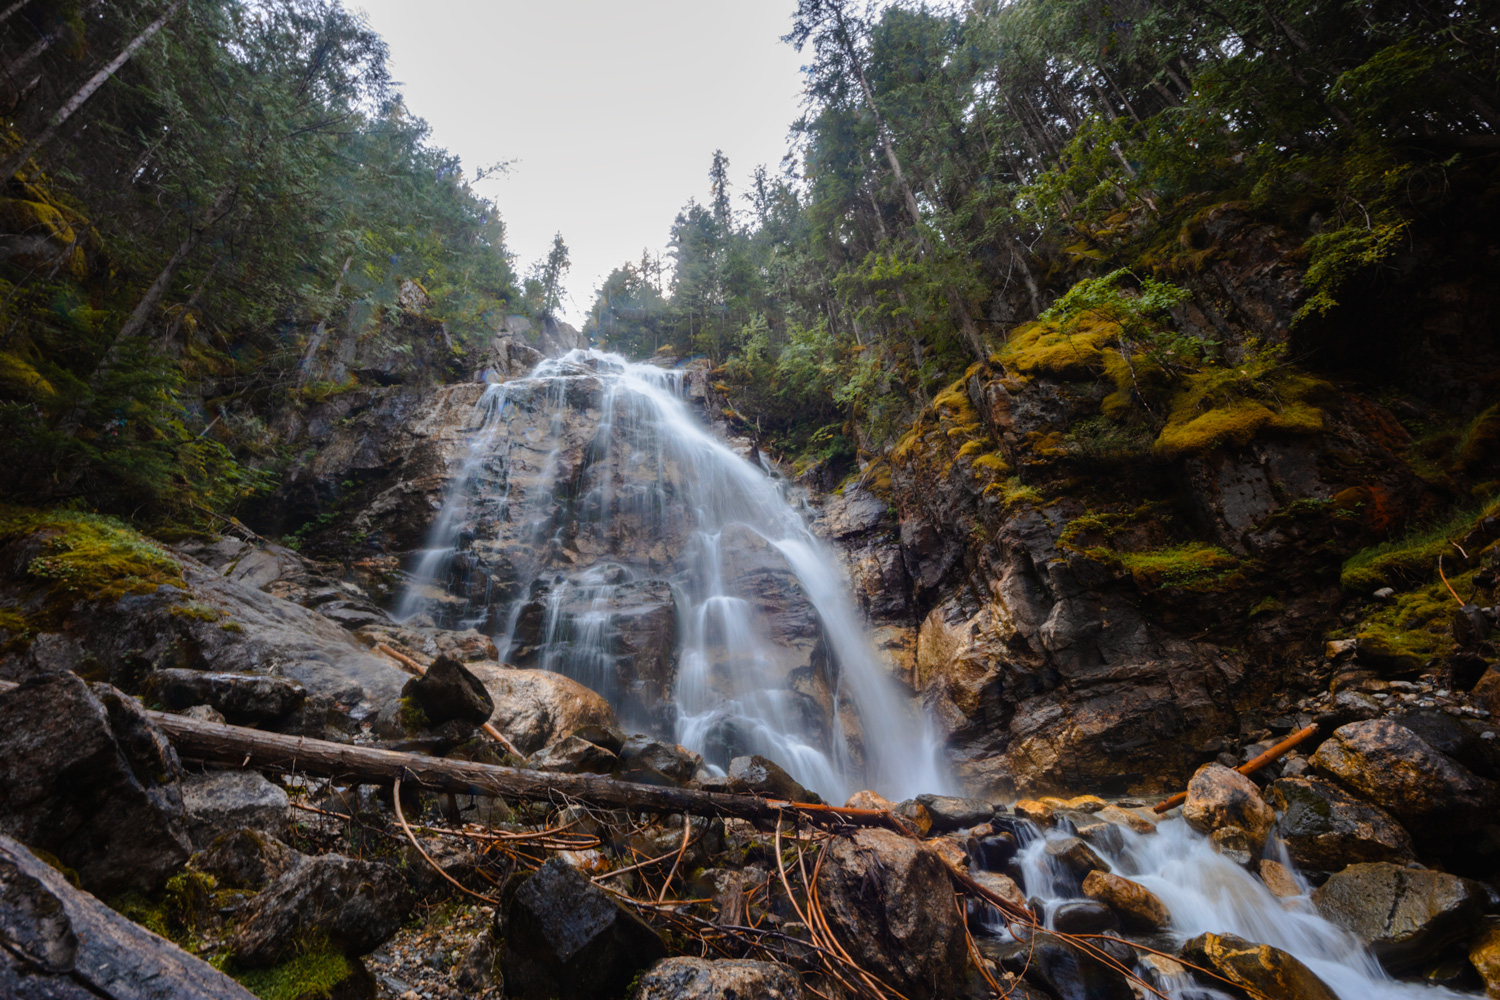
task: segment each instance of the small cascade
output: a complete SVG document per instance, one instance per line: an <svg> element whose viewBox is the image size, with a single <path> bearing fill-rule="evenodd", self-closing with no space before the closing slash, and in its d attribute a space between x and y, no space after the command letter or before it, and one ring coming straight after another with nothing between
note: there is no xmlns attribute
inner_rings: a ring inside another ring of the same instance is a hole
<svg viewBox="0 0 1500 1000"><path fill-rule="evenodd" d="M1319 915L1306 895L1281 900L1245 869L1217 852L1208 838L1179 818L1159 823L1156 833L1143 835L1119 825L1113 828L1121 836L1113 849L1096 838L1091 845L1116 873L1140 884L1158 896L1171 913L1167 951L1204 932L1233 935L1278 948L1298 958L1343 1000L1460 1000L1464 995L1447 988L1394 980L1354 936ZM1045 851L1048 841L1073 835L1065 819L1044 835L1023 820L1018 831L1020 847L1014 861L1026 896L1039 902L1049 928L1060 903L1083 898L1076 879ZM1159 987L1176 1000L1201 1000L1226 996L1184 977L1171 977ZM994 922L989 927L1003 938L1006 930ZM1283 849L1279 860L1295 872ZM1138 973L1151 982L1154 974Z"/></svg>
<svg viewBox="0 0 1500 1000"><path fill-rule="evenodd" d="M813 536L777 481L714 437L683 400L683 374L596 351L576 350L542 363L532 375L488 387L479 403L468 450L397 609L403 621L424 617L446 628L476 627L492 635L507 662L566 674L607 697L627 725L652 729L702 754L710 767L724 768L732 757L756 752L775 760L806 786L835 802L866 786L897 798L951 788L929 727L877 664L832 553Z"/></svg>

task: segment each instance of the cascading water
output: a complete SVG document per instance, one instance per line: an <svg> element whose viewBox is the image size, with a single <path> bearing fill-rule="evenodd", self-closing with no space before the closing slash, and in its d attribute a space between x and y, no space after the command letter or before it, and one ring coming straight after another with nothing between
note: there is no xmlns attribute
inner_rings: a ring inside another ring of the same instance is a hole
<svg viewBox="0 0 1500 1000"><path fill-rule="evenodd" d="M1113 849L1097 840L1091 846L1109 863L1113 871L1151 890L1165 905L1173 918L1166 932L1177 945L1203 932L1229 934L1281 949L1302 961L1342 1000L1461 1000L1465 995L1446 988L1393 980L1354 936L1320 916L1306 895L1279 899L1245 869L1217 852L1208 837L1194 831L1181 818L1160 822L1154 834L1143 835L1119 826L1120 839ZM1047 841L1072 835L1066 822L1042 836L1027 824L1022 831L1024 842L1015 860L1026 896L1040 901L1049 928L1060 903L1081 898L1076 881L1046 849ZM1176 1000L1227 999L1227 995L1192 982L1186 977L1172 977L1163 990ZM1279 861L1292 868L1283 851Z"/></svg>
<svg viewBox="0 0 1500 1000"><path fill-rule="evenodd" d="M743 752L774 759L806 786L837 802L864 786L898 798L950 788L929 728L876 664L832 554L813 536L776 481L710 434L683 401L683 374L596 351L574 351L541 364L532 375L487 388L469 448L397 612L404 620L423 614L448 627L479 626L495 637L502 659L563 673L604 694L633 725L657 725L719 768ZM651 649L663 627L672 648L659 656Z"/></svg>

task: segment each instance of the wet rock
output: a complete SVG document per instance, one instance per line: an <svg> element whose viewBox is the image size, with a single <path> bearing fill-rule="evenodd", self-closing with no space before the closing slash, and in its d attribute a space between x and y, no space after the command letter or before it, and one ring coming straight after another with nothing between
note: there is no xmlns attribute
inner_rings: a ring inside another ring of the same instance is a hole
<svg viewBox="0 0 1500 1000"><path fill-rule="evenodd" d="M1007 831L1000 831L981 837L971 838L969 844L970 852L975 858L980 867L991 870L998 870L1015 856L1018 851L1018 842L1016 837Z"/></svg>
<svg viewBox="0 0 1500 1000"><path fill-rule="evenodd" d="M626 739L619 754L619 765L615 775L622 780L655 785L682 785L693 778L702 762L701 756L680 746L637 733Z"/></svg>
<svg viewBox="0 0 1500 1000"><path fill-rule="evenodd" d="M901 819L909 829L913 830L918 836L927 837L932 830L933 824L931 814L923 804L912 799L901 802L892 810L893 814Z"/></svg>
<svg viewBox="0 0 1500 1000"><path fill-rule="evenodd" d="M494 932L494 926L492 922L470 942L454 974L454 983L462 989L472 991L484 991L496 985L495 966L498 958L500 943Z"/></svg>
<svg viewBox="0 0 1500 1000"><path fill-rule="evenodd" d="M1068 934L1102 933L1119 929L1120 922L1114 911L1102 902L1090 900L1076 900L1060 904L1054 910L1051 917L1052 925L1058 932Z"/></svg>
<svg viewBox="0 0 1500 1000"><path fill-rule="evenodd" d="M1500 924L1490 923L1483 928L1471 946L1468 955L1470 963L1479 974L1485 985L1487 996L1493 1000L1500 998Z"/></svg>
<svg viewBox="0 0 1500 1000"><path fill-rule="evenodd" d="M942 833L969 828L988 821L994 814L994 807L985 800L926 794L917 796L916 801L925 806L932 819L932 831Z"/></svg>
<svg viewBox="0 0 1500 1000"><path fill-rule="evenodd" d="M771 798L803 803L822 801L802 786L775 762L757 755L733 758L728 769L728 777L734 790Z"/></svg>
<svg viewBox="0 0 1500 1000"><path fill-rule="evenodd" d="M1248 867L1261 849L1246 831L1237 826L1225 826L1213 831L1209 838L1215 851L1232 862L1243 867Z"/></svg>
<svg viewBox="0 0 1500 1000"><path fill-rule="evenodd" d="M1186 942L1179 953L1182 960L1213 971L1228 981L1200 980L1220 990L1229 985L1235 994L1248 1000L1337 1000L1334 992L1302 962L1289 954L1268 945L1252 943L1236 936L1204 933Z"/></svg>
<svg viewBox="0 0 1500 1000"><path fill-rule="evenodd" d="M1483 909L1484 893L1472 882L1452 875L1388 863L1354 864L1335 874L1311 894L1312 901L1322 915L1361 939L1387 968L1395 972L1411 970L1446 947L1466 940L1473 932Z"/></svg>
<svg viewBox="0 0 1500 1000"><path fill-rule="evenodd" d="M1025 894L1014 880L1006 875L991 871L980 871L969 874L971 878L985 889L1022 910L1029 908Z"/></svg>
<svg viewBox="0 0 1500 1000"><path fill-rule="evenodd" d="M1016 815L1041 827L1047 827L1051 825L1055 812L1053 808L1039 801L1031 799L1021 799L1016 802L1012 808Z"/></svg>
<svg viewBox="0 0 1500 1000"><path fill-rule="evenodd" d="M1480 777L1436 751L1409 729L1384 718L1340 726L1310 759L1318 773L1331 777L1367 801L1381 807L1401 822L1414 837L1440 843L1449 842L1454 833L1471 831L1486 820L1496 800L1496 784Z"/></svg>
<svg viewBox="0 0 1500 1000"><path fill-rule="evenodd" d="M888 811L893 810L896 804L873 791L866 790L857 792L850 796L844 804L846 808L866 809Z"/></svg>
<svg viewBox="0 0 1500 1000"><path fill-rule="evenodd" d="M438 726L451 721L464 722L476 727L488 721L495 712L495 704L482 681L457 660L447 656L439 656L428 668L426 673L407 682L402 691L403 698L412 698L432 726Z"/></svg>
<svg viewBox="0 0 1500 1000"><path fill-rule="evenodd" d="M249 966L273 965L285 959L310 937L325 937L332 946L351 956L367 954L395 933L412 904L403 877L388 865L331 854L307 858L276 879L247 905L230 948L238 961Z"/></svg>
<svg viewBox="0 0 1500 1000"><path fill-rule="evenodd" d="M1129 981L1119 969L1071 944L1046 933L1038 933L1002 961L1002 966L1008 971L1036 984L1058 1000L1133 1000L1134 995ZM1134 951L1126 945L1106 941L1093 943L1097 949L1129 969L1134 963Z"/></svg>
<svg viewBox="0 0 1500 1000"><path fill-rule="evenodd" d="M252 1000L252 995L220 971L114 912L92 896L71 886L60 873L37 858L21 844L0 834L0 995L25 1000L167 1000Z"/></svg>
<svg viewBox="0 0 1500 1000"><path fill-rule="evenodd" d="M1124 848L1124 836L1120 826L1097 817L1097 814L1068 811L1058 811L1057 818L1066 820L1071 824L1076 835L1097 849L1109 853L1117 853Z"/></svg>
<svg viewBox="0 0 1500 1000"><path fill-rule="evenodd" d="M1191 827L1201 832L1210 833L1222 827L1234 826L1244 830L1257 853L1276 820L1274 810L1263 800L1257 787L1247 776L1217 764L1208 764L1199 768L1188 784L1186 801L1183 807L1183 816Z"/></svg>
<svg viewBox="0 0 1500 1000"><path fill-rule="evenodd" d="M171 710L207 704L233 723L273 723L291 714L307 698L307 691L301 684L279 677L170 668L156 671L148 677L144 686L144 695L148 702L157 702Z"/></svg>
<svg viewBox="0 0 1500 1000"><path fill-rule="evenodd" d="M630 1000L727 1000L732 997L747 1000L805 1000L806 994L795 971L784 965L772 962L726 959L714 960L686 957L672 957L659 962L642 975Z"/></svg>
<svg viewBox="0 0 1500 1000"><path fill-rule="evenodd" d="M618 765L618 757L605 748L574 734L531 755L527 762L535 769L559 773L609 773Z"/></svg>
<svg viewBox="0 0 1500 1000"><path fill-rule="evenodd" d="M1383 810L1355 799L1336 785L1317 778L1280 778L1267 789L1267 799L1280 815L1279 830L1292 859L1300 868L1325 872L1334 871L1350 863L1384 861L1404 861L1413 858L1411 840L1405 829Z"/></svg>
<svg viewBox="0 0 1500 1000"><path fill-rule="evenodd" d="M53 854L77 872L85 888L104 895L132 889L148 893L158 888L192 853L178 782L182 772L174 751L127 697L103 687L113 712L75 674L63 673L35 678L0 696L0 831Z"/></svg>
<svg viewBox="0 0 1500 1000"><path fill-rule="evenodd" d="M915 1000L952 996L961 981L968 956L963 924L954 906L933 905L934 900L952 898L948 870L938 856L917 843L888 830L866 829L833 841L819 880L820 899L832 929L857 962Z"/></svg>
<svg viewBox="0 0 1500 1000"><path fill-rule="evenodd" d="M610 725L589 724L575 729L573 734L579 738L602 748L614 755L618 755L623 748L626 738L624 733L617 727Z"/></svg>
<svg viewBox="0 0 1500 1000"><path fill-rule="evenodd" d="M1044 849L1046 854L1055 860L1081 881L1094 871L1111 872L1111 866L1086 843L1077 837L1064 837L1049 840Z"/></svg>
<svg viewBox="0 0 1500 1000"><path fill-rule="evenodd" d="M222 888L259 890L289 871L302 859L302 855L275 838L247 827L221 835L190 860L194 869L213 876Z"/></svg>
<svg viewBox="0 0 1500 1000"><path fill-rule="evenodd" d="M1264 858L1259 861L1258 870L1262 881L1272 894L1281 898L1288 898L1302 895L1303 891L1292 872L1284 865L1273 859Z"/></svg>
<svg viewBox="0 0 1500 1000"><path fill-rule="evenodd" d="M525 880L517 890L507 909L505 943L500 959L507 995L523 1000L589 1000L596 997L622 995L635 974L664 956L665 949L657 934L566 863L554 858Z"/></svg>
<svg viewBox="0 0 1500 1000"><path fill-rule="evenodd" d="M524 753L531 753L561 739L586 726L615 727L615 716L608 703L597 693L560 674L539 670L518 670L485 663L469 663L467 668L478 676L494 701L495 709L489 721Z"/></svg>
<svg viewBox="0 0 1500 1000"><path fill-rule="evenodd" d="M1170 923L1171 915L1160 899L1148 889L1136 882L1107 872L1095 870L1088 873L1082 884L1082 890L1085 895L1107 906L1116 914L1127 931L1146 933L1164 928Z"/></svg>
<svg viewBox="0 0 1500 1000"><path fill-rule="evenodd" d="M1425 709L1401 711L1392 716L1393 720L1415 733L1433 749L1455 761L1481 777L1493 779L1500 778L1500 741L1482 738L1482 728L1476 728L1445 712Z"/></svg>
<svg viewBox="0 0 1500 1000"><path fill-rule="evenodd" d="M1110 804L1094 813L1098 819L1127 828L1139 834L1147 835L1156 833L1156 823L1145 812L1123 808Z"/></svg>
<svg viewBox="0 0 1500 1000"><path fill-rule="evenodd" d="M194 846L201 849L221 834L246 827L276 836L282 833L288 821L289 800L285 791L255 771L218 771L187 775L182 783L182 797L188 819L189 833Z"/></svg>

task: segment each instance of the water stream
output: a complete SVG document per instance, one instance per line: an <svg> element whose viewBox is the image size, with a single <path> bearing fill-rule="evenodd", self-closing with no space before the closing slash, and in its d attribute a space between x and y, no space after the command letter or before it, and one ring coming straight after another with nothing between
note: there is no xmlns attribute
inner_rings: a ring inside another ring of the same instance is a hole
<svg viewBox="0 0 1500 1000"><path fill-rule="evenodd" d="M658 728L721 769L735 754L762 753L831 802L867 786L896 799L952 787L928 724L878 665L833 554L811 532L772 474L735 453L702 424L683 399L683 374L597 351L574 351L542 363L532 375L489 386L478 405L468 450L396 612L403 621L425 615L445 627L478 627L493 635L503 660L563 673L605 695L628 724ZM657 621L663 604L674 621L668 694L653 699L640 648L652 636L640 623Z"/></svg>

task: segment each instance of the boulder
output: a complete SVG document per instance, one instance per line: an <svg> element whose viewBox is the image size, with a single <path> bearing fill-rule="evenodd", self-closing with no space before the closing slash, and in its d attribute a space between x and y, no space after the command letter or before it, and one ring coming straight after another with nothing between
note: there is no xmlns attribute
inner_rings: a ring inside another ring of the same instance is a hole
<svg viewBox="0 0 1500 1000"><path fill-rule="evenodd" d="M1119 969L1070 943L1042 931L1022 943L1000 963L1006 970L1036 984L1057 1000L1136 1000L1130 982ZM1129 946L1114 942L1094 940L1091 945L1128 969L1135 963L1134 952Z"/></svg>
<svg viewBox="0 0 1500 1000"><path fill-rule="evenodd" d="M732 758L728 770L732 791L749 793L764 797L802 803L821 801L817 796L809 792L774 761L758 755Z"/></svg>
<svg viewBox="0 0 1500 1000"><path fill-rule="evenodd" d="M522 752L528 754L560 740L585 726L614 727L615 714L601 695L562 675L541 670L519 670L486 663L471 663L466 666L483 682L496 707L489 721Z"/></svg>
<svg viewBox="0 0 1500 1000"><path fill-rule="evenodd" d="M784 965L774 962L725 959L715 960L687 957L674 957L661 960L641 976L631 1000L730 1000L805 1000L806 994L795 971Z"/></svg>
<svg viewBox="0 0 1500 1000"><path fill-rule="evenodd" d="M404 878L391 866L332 854L306 858L277 878L248 904L230 946L235 958L246 966L269 966L285 959L311 938L326 938L329 944L350 956L366 954L395 934L411 905Z"/></svg>
<svg viewBox="0 0 1500 1000"><path fill-rule="evenodd" d="M431 725L436 726L452 721L463 722L477 727L488 721L495 712L495 703L481 680L456 659L448 656L439 656L428 668L426 673L407 682L402 691L403 698L411 698L422 711Z"/></svg>
<svg viewBox="0 0 1500 1000"><path fill-rule="evenodd" d="M888 811L895 809L896 804L875 792L870 790L865 790L853 793L844 804L846 808Z"/></svg>
<svg viewBox="0 0 1500 1000"><path fill-rule="evenodd" d="M994 815L995 808L985 800L926 794L917 796L917 801L926 807L932 818L932 831L941 833L970 828L986 822Z"/></svg>
<svg viewBox="0 0 1500 1000"><path fill-rule="evenodd" d="M528 763L536 769L558 773L610 773L618 763L618 757L609 750L575 734L534 753L528 759Z"/></svg>
<svg viewBox="0 0 1500 1000"><path fill-rule="evenodd" d="M1491 923L1484 927L1472 944L1469 951L1469 960L1484 982L1487 996L1492 1000L1500 1000L1500 924Z"/></svg>
<svg viewBox="0 0 1500 1000"><path fill-rule="evenodd" d="M1108 906L1095 900L1073 900L1056 905L1051 914L1051 922L1054 929L1063 934L1087 934L1117 931L1121 925L1116 913Z"/></svg>
<svg viewBox="0 0 1500 1000"><path fill-rule="evenodd" d="M1021 799L1016 802L1012 808L1016 816L1042 827L1050 826L1053 820L1055 811L1051 806L1033 799Z"/></svg>
<svg viewBox="0 0 1500 1000"><path fill-rule="evenodd" d="M1223 827L1233 826L1245 830L1257 854L1276 821L1274 810L1262 798L1258 788L1248 777L1220 764L1210 763L1199 768L1188 783L1186 801L1183 807L1183 816L1191 827L1204 833L1210 833Z"/></svg>
<svg viewBox="0 0 1500 1000"><path fill-rule="evenodd" d="M1292 860L1302 869L1326 872L1335 871L1350 863L1409 860L1414 856L1411 841L1405 829L1383 810L1355 799L1335 784L1317 778L1296 777L1277 779L1267 790L1267 799L1279 815L1279 830Z"/></svg>
<svg viewBox="0 0 1500 1000"><path fill-rule="evenodd" d="M1024 892L1014 880L1006 875L991 871L979 871L970 873L970 878L990 892L1021 909L1030 909Z"/></svg>
<svg viewBox="0 0 1500 1000"><path fill-rule="evenodd" d="M1449 946L1465 941L1473 932L1482 914L1485 895L1475 884L1454 875L1384 863L1354 864L1335 874L1311 894L1312 901L1321 915L1356 935L1388 969L1394 972L1411 970Z"/></svg>
<svg viewBox="0 0 1500 1000"><path fill-rule="evenodd" d="M76 675L65 673L39 676L0 696L0 832L51 853L77 872L83 886L102 895L132 890L151 893L185 862L192 851L179 786L181 768L174 751L131 699L102 686L108 706Z"/></svg>
<svg viewBox="0 0 1500 1000"><path fill-rule="evenodd" d="M1234 863L1243 867L1249 867L1262 848L1245 830L1236 826L1225 826L1213 831L1210 837L1212 848L1222 856Z"/></svg>
<svg viewBox="0 0 1500 1000"><path fill-rule="evenodd" d="M1230 988L1236 996L1249 1000L1338 1000L1334 992L1302 962L1286 952L1268 945L1254 943L1235 936L1204 933L1186 942L1179 953L1182 960L1217 973L1223 980L1200 980L1206 985L1218 989Z"/></svg>
<svg viewBox="0 0 1500 1000"><path fill-rule="evenodd" d="M947 868L937 854L914 841L888 830L864 829L832 841L819 878L819 894L828 923L856 962L914 1000L953 996L962 981L967 960L966 934L958 912L952 905L934 905L934 901L951 900L952 892Z"/></svg>
<svg viewBox="0 0 1500 1000"><path fill-rule="evenodd" d="M1112 872L1111 866L1087 844L1077 837L1062 837L1048 840L1044 852L1080 881L1093 871Z"/></svg>
<svg viewBox="0 0 1500 1000"><path fill-rule="evenodd" d="M208 705L234 724L273 723L286 717L298 708L307 697L307 690L300 684L285 678L260 675L203 671L181 668L167 668L149 675L143 687L143 693L148 702L156 702L171 710L180 710L199 705Z"/></svg>
<svg viewBox="0 0 1500 1000"><path fill-rule="evenodd" d="M619 753L619 765L615 776L623 780L653 785L682 785L693 778L702 762L701 756L680 746L637 733L626 739Z"/></svg>
<svg viewBox="0 0 1500 1000"><path fill-rule="evenodd" d="M253 1000L252 994L212 966L114 912L92 896L71 886L65 877L14 840L0 834L0 996L32 1000Z"/></svg>
<svg viewBox="0 0 1500 1000"><path fill-rule="evenodd" d="M623 995L628 984L641 971L665 955L665 947L655 932L559 858L552 858L518 887L507 909L505 942L500 958L506 994L522 1000L591 1000L596 997Z"/></svg>
<svg viewBox="0 0 1500 1000"><path fill-rule="evenodd" d="M1165 928L1171 921L1170 912L1158 897L1148 889L1136 882L1107 872L1095 870L1088 873L1081 886L1085 895L1106 905L1117 914L1126 931L1147 933Z"/></svg>
<svg viewBox="0 0 1500 1000"><path fill-rule="evenodd" d="M220 888L259 890L291 869L303 859L301 854L275 838L250 828L243 828L219 836L203 850L193 856L190 863L194 869L213 876Z"/></svg>
<svg viewBox="0 0 1500 1000"><path fill-rule="evenodd" d="M1412 731L1386 718L1342 725L1310 758L1313 767L1364 799L1389 812L1420 840L1431 840L1435 847L1451 840L1452 834L1471 831L1488 820L1496 799L1496 784L1479 777L1435 750Z"/></svg>
<svg viewBox="0 0 1500 1000"><path fill-rule="evenodd" d="M286 792L256 771L220 771L187 775L182 784L182 797L188 820L189 835L195 848L204 848L221 834L242 828L251 828L278 837L288 823L289 800Z"/></svg>

